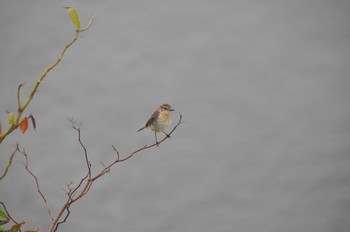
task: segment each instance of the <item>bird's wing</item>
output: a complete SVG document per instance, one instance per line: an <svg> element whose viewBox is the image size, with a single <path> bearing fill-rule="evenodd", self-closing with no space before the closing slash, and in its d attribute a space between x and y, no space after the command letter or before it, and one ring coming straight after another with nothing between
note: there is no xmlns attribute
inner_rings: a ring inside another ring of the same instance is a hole
<svg viewBox="0 0 350 232"><path fill-rule="evenodd" d="M159 112L157 111L155 111L152 115L151 117L147 122L145 126L146 127L148 127L155 119L159 117Z"/></svg>

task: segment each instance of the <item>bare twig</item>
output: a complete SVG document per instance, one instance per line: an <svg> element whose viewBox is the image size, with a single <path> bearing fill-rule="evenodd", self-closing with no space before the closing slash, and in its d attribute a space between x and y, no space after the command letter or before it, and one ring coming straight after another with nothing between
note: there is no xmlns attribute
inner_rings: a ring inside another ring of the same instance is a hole
<svg viewBox="0 0 350 232"><path fill-rule="evenodd" d="M116 149L114 145L112 145L113 150L117 153L117 158L118 162L119 160L120 155L118 150Z"/></svg>
<svg viewBox="0 0 350 232"><path fill-rule="evenodd" d="M54 218L52 214L50 209L49 204L45 196L41 190L40 187L38 179L36 175L29 169L28 156L24 149L21 150L17 144L17 149L19 152L25 156L25 168L31 176L35 179L37 190L38 194L39 193L45 204L45 206L48 211L50 217L53 222L54 220Z"/></svg>
<svg viewBox="0 0 350 232"><path fill-rule="evenodd" d="M79 143L83 149L84 151L85 160L87 165L88 173L89 174L87 174L90 179L91 177L91 163L88 158L87 150L85 146L82 141L81 136L81 131L79 126L76 126L76 124L73 119L70 119L71 125L72 128L77 131L78 135L78 139Z"/></svg>
<svg viewBox="0 0 350 232"><path fill-rule="evenodd" d="M72 204L68 204L66 208L67 213L66 214L63 220L58 222L57 223L55 226L54 230L52 231L56 231L59 225L65 223L70 214L70 210L69 209L71 205Z"/></svg>
<svg viewBox="0 0 350 232"><path fill-rule="evenodd" d="M117 154L117 158L107 165L103 165L103 169L93 177L89 176L88 180L86 176L82 179L77 187L73 189L69 189L68 195L68 199L55 218L51 224L49 232L53 232L57 230L58 226L66 221L70 213L69 209L71 206L73 204L87 194L91 187L94 182L95 181L110 171L111 167L120 162L126 161L134 155L144 150L157 146L161 143L170 138L170 136L177 128L182 122L182 116L180 113L180 117L178 122L166 137L156 143L150 145L146 145L130 153L123 158L121 158L117 149L113 145L113 149ZM84 149L84 153L86 150L84 145L80 139L80 130L75 129L78 131L78 139L80 144ZM61 218L65 212L67 212L64 218L60 221ZM89 163L88 158L86 154L87 165ZM89 168L89 172L91 175L91 171Z"/></svg>
<svg viewBox="0 0 350 232"><path fill-rule="evenodd" d="M56 231L59 225L65 223L70 214L70 210L69 209L71 205L70 202L72 201L72 197L74 193L75 190L79 188L84 179L85 179L87 178L83 178L79 185L74 189L72 189L68 184L69 191L67 192L66 193L68 197L66 204L65 202L66 210L67 212L65 216L61 221L57 222L56 227L55 225L54 231Z"/></svg>

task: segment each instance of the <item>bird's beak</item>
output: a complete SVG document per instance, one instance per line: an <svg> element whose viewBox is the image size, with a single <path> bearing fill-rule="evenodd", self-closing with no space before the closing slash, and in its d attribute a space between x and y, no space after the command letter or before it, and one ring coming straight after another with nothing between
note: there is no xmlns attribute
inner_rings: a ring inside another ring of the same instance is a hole
<svg viewBox="0 0 350 232"><path fill-rule="evenodd" d="M171 109L168 110L170 111L175 111L175 110L171 108Z"/></svg>

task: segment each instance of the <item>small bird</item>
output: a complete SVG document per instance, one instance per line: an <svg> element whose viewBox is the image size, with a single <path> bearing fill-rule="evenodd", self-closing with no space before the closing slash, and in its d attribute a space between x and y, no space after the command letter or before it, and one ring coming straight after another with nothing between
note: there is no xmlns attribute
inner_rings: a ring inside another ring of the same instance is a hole
<svg viewBox="0 0 350 232"><path fill-rule="evenodd" d="M154 131L155 135L155 138L157 146L159 146L159 143L157 139L157 133L159 132L163 132L167 137L171 137L166 133L164 131L171 123L171 119L170 112L175 110L168 104L162 104L152 115L145 125L145 126L139 129L138 132L146 128L151 129L149 130Z"/></svg>

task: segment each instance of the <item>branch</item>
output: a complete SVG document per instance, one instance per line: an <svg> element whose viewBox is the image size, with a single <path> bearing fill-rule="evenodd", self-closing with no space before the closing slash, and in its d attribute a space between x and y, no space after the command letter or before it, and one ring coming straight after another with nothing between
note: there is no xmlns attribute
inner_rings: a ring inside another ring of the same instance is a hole
<svg viewBox="0 0 350 232"><path fill-rule="evenodd" d="M48 211L50 217L53 222L54 220L54 219L51 212L48 202L45 196L42 192L40 188L39 182L38 179L29 168L28 160L28 156L24 149L20 150L18 144L17 146L17 150L22 154L25 156L25 168L31 176L35 179L37 190L38 194L39 193L45 204L45 206Z"/></svg>
<svg viewBox="0 0 350 232"><path fill-rule="evenodd" d="M17 151L17 146L16 149L14 151L11 155L8 162L5 170L3 174L0 178L1 181L6 175L12 163L13 158Z"/></svg>
<svg viewBox="0 0 350 232"><path fill-rule="evenodd" d="M76 126L76 122L75 122L72 117L71 119L69 119L72 128L77 131L78 135L78 139L79 143L83 149L88 171L88 174L87 174L90 179L91 177L91 163L88 158L87 150L83 143L81 139L81 131L79 126Z"/></svg>
<svg viewBox="0 0 350 232"><path fill-rule="evenodd" d="M125 161L129 159L136 154L144 150L157 146L166 140L170 138L170 136L177 128L182 122L182 116L183 115L179 114L179 120L177 124L173 128L168 135L158 142L150 145L146 145L130 153L123 158L121 158L117 149L112 145L113 150L117 153L117 158L107 165L103 165L103 169L96 175L91 177L91 166L89 166L90 163L87 156L86 149L80 138L80 129L77 130L75 126L72 128L78 131L78 139L80 144L84 150L85 156L89 171L87 175L81 180L79 184L76 188L72 189L68 186L69 187L68 198L66 202L59 212L56 217L53 221L50 227L50 232L53 232L57 230L58 226L62 223L66 222L67 219L70 213L69 208L73 204L86 195L95 181L103 176L110 171L111 167L117 163ZM67 210L67 213L63 220L60 221L61 218ZM90 177L87 179L88 175Z"/></svg>
<svg viewBox="0 0 350 232"><path fill-rule="evenodd" d="M28 96L24 104L22 106L20 99L21 98L20 93L20 91L21 87L26 83L21 83L18 88L17 95L18 113L14 121L14 123L10 124L10 126L3 134L0 130L0 143L13 131L19 127L22 114L27 107L30 103L34 96L37 91L37 90L41 83L48 73L60 63L65 53L70 46L78 39L79 33L84 31L88 29L91 25L95 18L95 16L93 16L86 27L80 30L76 30L75 36L73 38L70 42L65 45L64 46L60 54L56 60L53 64L45 68L41 75L37 80L31 91Z"/></svg>
<svg viewBox="0 0 350 232"><path fill-rule="evenodd" d="M68 212L66 214L62 221L57 222L56 227L55 225L54 231L56 231L59 225L65 223L70 214L70 210L69 209L71 205L71 204L68 203L72 200L72 195L74 194L73 192L78 188L79 188L83 180L87 178L83 178L79 185L74 189L71 189L69 184L68 186L67 184L69 191L65 193L67 194L68 198L67 202L64 204L67 205L66 211Z"/></svg>

